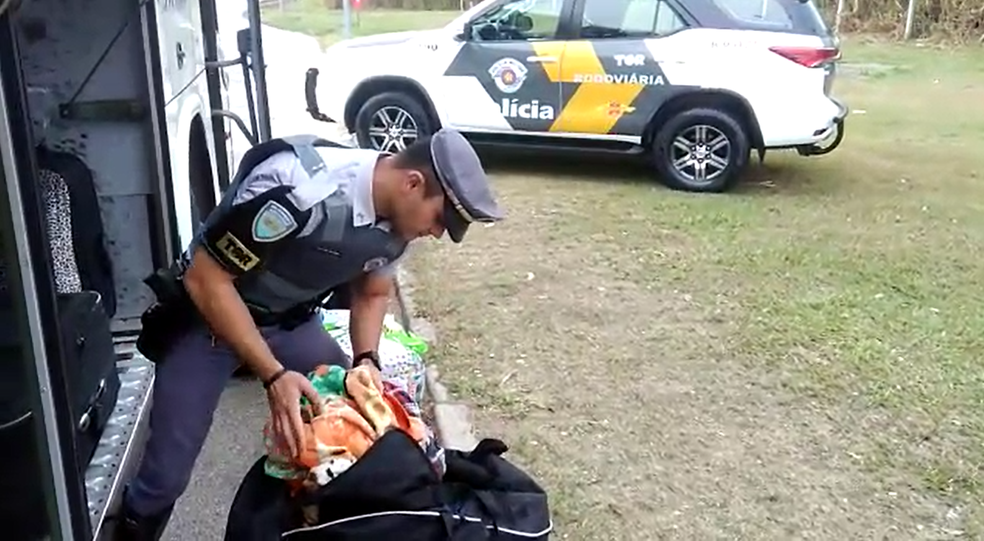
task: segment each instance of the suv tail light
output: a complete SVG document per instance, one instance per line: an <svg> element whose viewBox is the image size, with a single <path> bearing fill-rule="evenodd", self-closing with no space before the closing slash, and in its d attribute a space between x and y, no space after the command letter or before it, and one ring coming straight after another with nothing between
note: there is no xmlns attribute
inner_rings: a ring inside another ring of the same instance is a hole
<svg viewBox="0 0 984 541"><path fill-rule="evenodd" d="M768 48L769 50L804 67L813 68L822 66L827 63L838 59L840 55L839 49L835 47L824 48L808 47L796 47L776 46Z"/></svg>

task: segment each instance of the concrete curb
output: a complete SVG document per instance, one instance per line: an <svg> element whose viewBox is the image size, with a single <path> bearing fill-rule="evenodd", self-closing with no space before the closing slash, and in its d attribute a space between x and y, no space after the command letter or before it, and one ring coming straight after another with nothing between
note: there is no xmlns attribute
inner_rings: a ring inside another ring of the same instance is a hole
<svg viewBox="0 0 984 541"><path fill-rule="evenodd" d="M453 401L444 385L440 383L438 369L427 365L426 374L426 391L433 404L433 413L436 431L442 446L449 449L470 450L475 448L478 442L472 427L469 405ZM396 294L401 311L401 321L411 331L419 335L432 347L437 343L436 329L429 321L416 317L411 294L413 280L411 274L402 267L398 270Z"/></svg>

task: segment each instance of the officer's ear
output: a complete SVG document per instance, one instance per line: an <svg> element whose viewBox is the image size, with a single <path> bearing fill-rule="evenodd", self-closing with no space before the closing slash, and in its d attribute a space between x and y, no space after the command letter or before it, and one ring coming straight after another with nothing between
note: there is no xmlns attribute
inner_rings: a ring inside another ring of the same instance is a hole
<svg viewBox="0 0 984 541"><path fill-rule="evenodd" d="M426 184L426 178L422 172L415 170L407 170L406 173L404 185L408 192L413 192L420 191L421 193L425 190Z"/></svg>

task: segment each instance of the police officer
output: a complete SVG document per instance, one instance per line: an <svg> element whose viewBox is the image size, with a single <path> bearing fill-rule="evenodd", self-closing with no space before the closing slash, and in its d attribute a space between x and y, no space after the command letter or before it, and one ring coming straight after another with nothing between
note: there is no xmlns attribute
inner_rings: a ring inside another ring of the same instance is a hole
<svg viewBox="0 0 984 541"><path fill-rule="evenodd" d="M273 140L256 146L245 155L233 183L181 260L179 279L194 309L187 317L200 321L179 333L158 361L149 437L140 469L125 493L117 540L159 540L176 500L186 489L223 389L233 372L243 362L262 382L268 396L274 429L296 454L303 443L299 398L318 396L304 374L319 364L373 364L378 378L377 349L388 304L392 274L409 241L426 236L441 238L446 230L453 242L461 242L471 222L494 222L502 218L479 160L470 144L456 131L444 128L431 137L421 138L394 156L363 149L331 148L331 143L306 136ZM315 311L328 292L349 283L351 295L351 341L355 358L350 361L324 330Z"/></svg>

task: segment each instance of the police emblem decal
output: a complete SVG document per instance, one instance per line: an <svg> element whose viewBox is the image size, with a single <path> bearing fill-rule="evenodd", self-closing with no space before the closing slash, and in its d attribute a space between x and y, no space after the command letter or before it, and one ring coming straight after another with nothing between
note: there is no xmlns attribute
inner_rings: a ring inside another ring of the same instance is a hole
<svg viewBox="0 0 984 541"><path fill-rule="evenodd" d="M488 72L499 89L503 92L509 94L517 92L521 87L526 79L529 70L522 63L515 59L507 57L499 60L490 67Z"/></svg>
<svg viewBox="0 0 984 541"><path fill-rule="evenodd" d="M252 238L258 242L274 242L287 236L297 228L297 222L286 208L274 201L268 201L261 209L253 220L252 229Z"/></svg>
<svg viewBox="0 0 984 541"><path fill-rule="evenodd" d="M384 257L377 257L369 260L364 264L363 271L368 273L379 269L383 267L388 263L388 259Z"/></svg>

